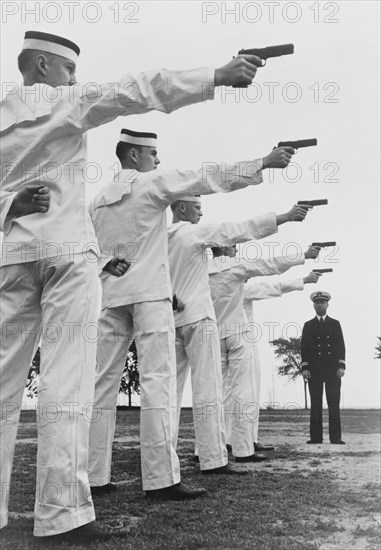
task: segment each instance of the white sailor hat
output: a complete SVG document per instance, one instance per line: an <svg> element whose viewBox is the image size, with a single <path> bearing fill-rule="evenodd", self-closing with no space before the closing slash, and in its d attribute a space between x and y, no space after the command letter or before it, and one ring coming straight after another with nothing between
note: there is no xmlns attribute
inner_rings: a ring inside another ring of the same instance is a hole
<svg viewBox="0 0 381 550"><path fill-rule="evenodd" d="M201 204L201 199L200 195L182 195L177 198L176 201L187 202L193 202L199 204Z"/></svg>
<svg viewBox="0 0 381 550"><path fill-rule="evenodd" d="M75 43L65 38L52 34L36 31L27 31L25 34L22 50L38 50L61 56L69 59L75 63L79 60L80 48Z"/></svg>
<svg viewBox="0 0 381 550"><path fill-rule="evenodd" d="M320 299L321 300L325 300L328 302L330 301L331 297L331 296L328 292L322 291L315 291L310 295L310 299L313 301Z"/></svg>
<svg viewBox="0 0 381 550"><path fill-rule="evenodd" d="M119 143L125 143L135 145L143 146L156 147L157 145L157 134L153 133L143 132L138 132L126 129L122 129L120 134Z"/></svg>

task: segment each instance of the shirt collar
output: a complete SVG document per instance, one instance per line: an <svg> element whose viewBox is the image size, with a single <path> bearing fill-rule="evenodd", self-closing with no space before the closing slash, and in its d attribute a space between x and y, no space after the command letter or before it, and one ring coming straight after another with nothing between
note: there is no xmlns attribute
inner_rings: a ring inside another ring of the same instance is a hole
<svg viewBox="0 0 381 550"><path fill-rule="evenodd" d="M316 316L316 318L318 321L322 318L324 322L327 316L327 314L321 317L319 316Z"/></svg>

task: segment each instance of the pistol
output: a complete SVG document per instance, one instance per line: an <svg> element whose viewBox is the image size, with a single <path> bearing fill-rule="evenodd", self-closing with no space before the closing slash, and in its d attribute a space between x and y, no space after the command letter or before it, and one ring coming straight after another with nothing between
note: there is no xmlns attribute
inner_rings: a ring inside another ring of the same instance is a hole
<svg viewBox="0 0 381 550"><path fill-rule="evenodd" d="M260 58L266 62L261 66L265 66L267 59L281 56L285 55L289 55L294 53L294 44L282 44L284 45L279 45L262 48L247 49L243 49L239 50L238 55L254 55ZM237 83L232 87L239 88L246 88L248 84L241 83Z"/></svg>
<svg viewBox="0 0 381 550"><path fill-rule="evenodd" d="M336 246L336 242L334 241L329 241L325 242L313 242L311 245L313 248L314 246L322 248L328 247L331 247Z"/></svg>
<svg viewBox="0 0 381 550"><path fill-rule="evenodd" d="M323 269L313 269L312 272L315 273L324 273L333 272L333 269L331 268L327 268Z"/></svg>
<svg viewBox="0 0 381 550"><path fill-rule="evenodd" d="M315 206L326 205L328 204L328 200L326 199L319 199L317 200L302 200L297 202L298 205L305 206L312 208Z"/></svg>
<svg viewBox="0 0 381 550"><path fill-rule="evenodd" d="M284 44L262 48L244 49L239 50L238 55L254 55L266 61L269 58L279 57L280 56L294 54L294 44Z"/></svg>
<svg viewBox="0 0 381 550"><path fill-rule="evenodd" d="M291 147L297 150L300 148L304 148L314 146L318 145L317 144L317 140L316 138L312 138L310 139L299 140L291 141L282 141L278 143L277 147Z"/></svg>

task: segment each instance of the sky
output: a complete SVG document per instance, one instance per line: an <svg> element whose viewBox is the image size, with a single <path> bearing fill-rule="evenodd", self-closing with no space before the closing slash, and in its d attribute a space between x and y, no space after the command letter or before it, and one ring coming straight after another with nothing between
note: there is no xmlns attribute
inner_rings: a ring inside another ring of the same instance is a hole
<svg viewBox="0 0 381 550"><path fill-rule="evenodd" d="M380 407L380 362L374 359L377 336L381 335L380 324L380 112L379 35L380 5L379 1L319 2L160 2L69 2L26 2L2 1L1 65L2 95L8 82L20 82L16 61L26 30L37 30L59 34L77 42L82 49L76 78L82 83L116 81L124 74L158 68L187 69L204 66L221 67L242 49L290 43L295 45L294 55L269 60L258 72L254 82L248 89L217 88L214 101L185 108L169 115L153 113L116 120L89 133L87 193L89 200L112 178L117 161L114 151L121 127L159 133L158 151L163 167L198 169L205 162L249 160L266 156L279 141L317 137L319 146L300 150L287 170L264 173L263 184L233 193L208 196L203 199L203 223L245 219L270 211L286 213L297 200L327 198L328 205L312 209L304 222L281 226L278 233L266 239L258 253L267 258L271 247L276 255L297 250L306 250L311 241L336 240L338 248L321 252L320 262L291 269L281 279L305 277L312 267L333 267L334 271L323 276L317 285L308 285L305 290L255 304L255 320L260 328L259 350L262 366L261 406L271 401L284 408L291 403L303 406L303 384L301 379L294 383L276 375L277 362L268 340L282 336L299 336L303 323L315 315L309 296L313 290L326 290L332 295L328 313L341 322L347 347L347 372L342 384L342 407ZM191 405L191 398L188 386L183 404Z"/></svg>

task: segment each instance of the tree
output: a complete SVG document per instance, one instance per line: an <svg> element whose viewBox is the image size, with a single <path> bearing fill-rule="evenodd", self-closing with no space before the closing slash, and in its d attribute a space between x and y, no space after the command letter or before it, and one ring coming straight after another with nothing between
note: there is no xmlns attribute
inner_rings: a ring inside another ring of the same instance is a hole
<svg viewBox="0 0 381 550"><path fill-rule="evenodd" d="M27 391L28 389L27 396L29 397L33 397L37 396L38 392L39 379L40 367L40 347L38 347L29 370L26 386Z"/></svg>
<svg viewBox="0 0 381 550"><path fill-rule="evenodd" d="M140 394L140 385L138 367L138 360L135 342L133 341L129 349L119 388L119 393L124 393L128 395L129 407L132 405L132 393ZM38 391L40 368L40 348L38 347L29 370L26 386L28 397L37 397Z"/></svg>
<svg viewBox="0 0 381 550"><path fill-rule="evenodd" d="M128 395L129 407L131 407L132 403L132 393L140 394L140 384L138 366L138 359L135 341L133 341L129 349L119 388L119 393L124 393Z"/></svg>
<svg viewBox="0 0 381 550"><path fill-rule="evenodd" d="M301 358L301 337L297 338L279 338L270 342L275 348L275 352L276 357L284 359L282 363L278 368L278 375L288 376L294 382L298 377L302 375ZM304 385L304 395L305 409L308 409L307 400L307 381L303 379Z"/></svg>
<svg viewBox="0 0 381 550"><path fill-rule="evenodd" d="M376 354L375 359L381 359L381 337L377 337L378 339L378 343L377 341L376 348L375 347Z"/></svg>

